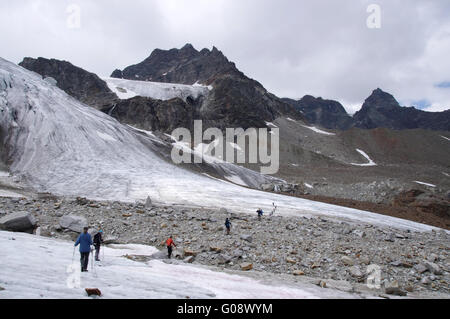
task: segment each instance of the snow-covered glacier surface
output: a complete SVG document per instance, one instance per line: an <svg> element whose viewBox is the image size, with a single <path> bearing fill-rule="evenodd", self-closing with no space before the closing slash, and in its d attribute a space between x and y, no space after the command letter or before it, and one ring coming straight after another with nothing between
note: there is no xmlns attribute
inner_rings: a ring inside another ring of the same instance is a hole
<svg viewBox="0 0 450 319"><path fill-rule="evenodd" d="M2 141L12 161L10 169L11 173L22 178L38 191L55 193L61 195L83 196L94 199L130 201L143 200L149 196L155 201L170 204L178 204L216 208L224 207L237 213L253 213L259 208L270 210L274 201L278 207L277 214L292 215L320 215L407 229L421 231L431 230L433 227L391 217L353 209L330 205L297 198L263 192L243 187L184 169L157 155L158 139L121 124L109 116L79 102L54 86L42 80L40 76L0 58L0 125ZM236 165L236 172L240 171Z"/></svg>
<svg viewBox="0 0 450 319"><path fill-rule="evenodd" d="M169 100L175 98L179 98L186 100L189 96L196 99L200 96L204 96L208 94L211 88L212 87L203 86L198 84L192 85L188 85L167 83L143 81L128 80L126 79L109 78L105 77L103 79L111 90L121 99L128 99L137 96L149 97L154 99L165 100Z"/></svg>

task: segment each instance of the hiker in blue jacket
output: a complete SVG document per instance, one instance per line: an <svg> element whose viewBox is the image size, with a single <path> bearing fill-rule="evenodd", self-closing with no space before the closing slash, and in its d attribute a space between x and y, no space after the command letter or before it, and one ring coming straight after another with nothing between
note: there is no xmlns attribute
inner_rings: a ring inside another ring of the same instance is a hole
<svg viewBox="0 0 450 319"><path fill-rule="evenodd" d="M79 245L80 245L80 251L81 259L80 257L81 267L81 271L83 272L87 272L88 265L89 259L89 255L91 251L91 245L93 244L91 235L88 232L88 227L84 227L82 235L81 233L74 245L75 247Z"/></svg>

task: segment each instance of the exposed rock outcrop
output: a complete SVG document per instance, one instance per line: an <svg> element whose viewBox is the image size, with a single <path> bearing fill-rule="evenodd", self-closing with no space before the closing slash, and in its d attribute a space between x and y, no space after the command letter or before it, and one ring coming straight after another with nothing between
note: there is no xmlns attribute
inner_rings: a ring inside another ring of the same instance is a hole
<svg viewBox="0 0 450 319"><path fill-rule="evenodd" d="M56 86L63 90L70 95L84 103L99 109L111 104L118 97L108 88L107 84L96 75L74 65L66 61L62 61L54 59L47 59L40 57L36 59L26 57L19 65L31 71L38 73L44 78L53 78L56 82Z"/></svg>
<svg viewBox="0 0 450 319"><path fill-rule="evenodd" d="M307 95L298 101L286 98L282 100L294 106L303 113L306 118L310 123L317 124L325 128L345 130L353 126L354 121L339 102L331 100L322 99L321 97L317 98Z"/></svg>

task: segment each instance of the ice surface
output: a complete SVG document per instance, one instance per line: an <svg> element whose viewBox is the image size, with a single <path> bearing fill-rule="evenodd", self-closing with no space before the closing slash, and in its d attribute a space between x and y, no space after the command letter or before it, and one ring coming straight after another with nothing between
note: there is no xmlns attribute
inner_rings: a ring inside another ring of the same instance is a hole
<svg viewBox="0 0 450 319"><path fill-rule="evenodd" d="M275 201L280 215L320 215L343 219L422 231L430 231L433 227L405 220L373 213L245 188L184 169L157 155L156 138L120 123L109 116L76 100L57 88L42 80L40 76L0 58L0 107L3 111L0 120L1 131L8 133L2 142L10 147L12 164L10 169L13 174L22 176L36 191L53 193L59 195L83 196L88 198L127 201L144 200L149 196L156 202L215 208L226 207L229 211L254 214L258 206L269 211ZM213 163L223 171L223 176L237 176L248 185L261 175L231 164Z"/></svg>
<svg viewBox="0 0 450 319"><path fill-rule="evenodd" d="M6 177L10 176L9 172L4 171L0 171L0 177Z"/></svg>
<svg viewBox="0 0 450 319"><path fill-rule="evenodd" d="M249 186L238 176L234 175L232 176L225 176L226 179L236 184L243 186Z"/></svg>
<svg viewBox="0 0 450 319"><path fill-rule="evenodd" d="M332 136L337 135L334 133L332 133L321 130L314 126L310 126L302 125L302 126L311 130L317 133L325 135Z"/></svg>
<svg viewBox="0 0 450 319"><path fill-rule="evenodd" d="M149 97L154 99L165 100L169 100L175 98L180 98L185 100L190 96L196 99L202 95L207 95L211 88L199 84L189 85L166 83L157 82L139 81L111 78L102 78L104 80L112 91L117 94L120 99L128 99L137 96Z"/></svg>
<svg viewBox="0 0 450 319"><path fill-rule="evenodd" d="M73 248L73 243L21 233L0 232L0 284L5 290L0 291L0 299L11 298L22 299L37 298L78 299L89 298L83 288L99 288L104 298L125 299L131 298L142 299L181 299L192 298L251 299L270 299L287 298L292 299L315 298L357 298L357 295L352 295L333 289L323 289L307 284L288 285L283 283L269 284L245 276L215 271L204 267L184 264L167 264L156 260L146 263L137 262L121 257L125 255L150 255L158 250L153 247L138 245L113 245L112 248L106 247L100 255L102 261L93 264L91 255L88 273L79 273L79 252Z"/></svg>
<svg viewBox="0 0 450 319"><path fill-rule="evenodd" d="M0 197L7 197L16 198L27 197L23 195L9 190L0 189Z"/></svg>

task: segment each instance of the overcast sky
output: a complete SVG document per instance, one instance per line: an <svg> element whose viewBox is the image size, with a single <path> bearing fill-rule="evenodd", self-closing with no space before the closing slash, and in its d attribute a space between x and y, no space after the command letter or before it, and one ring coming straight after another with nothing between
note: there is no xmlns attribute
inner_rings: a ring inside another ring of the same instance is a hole
<svg viewBox="0 0 450 319"><path fill-rule="evenodd" d="M0 26L2 30L0 56L18 64L25 56L63 59L101 76L108 76L115 69L140 62L156 48L166 49L179 48L189 42L197 49L217 47L246 74L262 83L268 90L280 97L300 98L306 94L337 100L343 103L349 113L355 112L375 88L379 87L392 94L404 105L417 105L424 109L436 111L450 109L450 0L338 0L316 0L312 1L288 0L100 0L20 0L0 2ZM366 21L372 13L366 12L370 4L378 4L381 9L381 28L369 28ZM80 9L80 24L77 28L76 11L70 11L72 3Z"/></svg>

